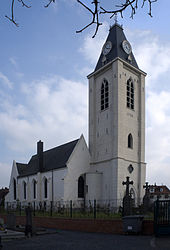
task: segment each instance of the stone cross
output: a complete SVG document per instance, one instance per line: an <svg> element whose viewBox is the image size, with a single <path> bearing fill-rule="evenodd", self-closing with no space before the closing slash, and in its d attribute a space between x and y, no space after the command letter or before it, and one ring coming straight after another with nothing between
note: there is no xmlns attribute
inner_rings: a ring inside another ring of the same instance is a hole
<svg viewBox="0 0 170 250"><path fill-rule="evenodd" d="M149 189L150 185L149 187L148 183L147 181L145 185L143 185L143 187L145 190L145 194L148 194L149 193Z"/></svg>
<svg viewBox="0 0 170 250"><path fill-rule="evenodd" d="M129 177L127 175L126 180L126 182L124 181L123 180L122 185L126 185L126 196L129 196L129 185L133 185L133 181L129 181Z"/></svg>
<svg viewBox="0 0 170 250"><path fill-rule="evenodd" d="M142 187L145 188L145 194L143 198L143 207L144 213L147 213L151 208L150 200L149 189L150 185L149 187L148 182L146 182L146 184Z"/></svg>
<svg viewBox="0 0 170 250"><path fill-rule="evenodd" d="M126 181L124 181L123 180L122 185L126 185L126 193L123 199L123 209L122 214L123 216L127 216L132 214L132 206L133 206L131 197L129 193L129 185L133 185L133 181L130 181L128 176L127 178L126 176Z"/></svg>

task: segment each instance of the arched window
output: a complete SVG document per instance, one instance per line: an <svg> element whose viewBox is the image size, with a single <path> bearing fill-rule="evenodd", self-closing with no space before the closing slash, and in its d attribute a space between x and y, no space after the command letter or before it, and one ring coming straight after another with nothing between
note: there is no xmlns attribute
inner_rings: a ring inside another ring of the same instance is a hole
<svg viewBox="0 0 170 250"><path fill-rule="evenodd" d="M108 108L109 106L109 88L108 81L105 79L104 79L101 86L101 110L104 110Z"/></svg>
<svg viewBox="0 0 170 250"><path fill-rule="evenodd" d="M133 148L133 138L131 132L128 136L128 148L134 149Z"/></svg>
<svg viewBox="0 0 170 250"><path fill-rule="evenodd" d="M78 198L84 198L84 179L81 175L78 180Z"/></svg>
<svg viewBox="0 0 170 250"><path fill-rule="evenodd" d="M44 181L44 198L47 198L48 191L48 187L47 178L45 178Z"/></svg>
<svg viewBox="0 0 170 250"><path fill-rule="evenodd" d="M127 82L127 107L131 109L134 109L134 85L131 79L130 78Z"/></svg>
<svg viewBox="0 0 170 250"><path fill-rule="evenodd" d="M13 179L13 190L14 200L16 200L16 181L17 180Z"/></svg>
<svg viewBox="0 0 170 250"><path fill-rule="evenodd" d="M33 199L36 199L36 180L33 180Z"/></svg>
<svg viewBox="0 0 170 250"><path fill-rule="evenodd" d="M23 185L24 197L25 201L27 197L26 186L26 182L24 180Z"/></svg>

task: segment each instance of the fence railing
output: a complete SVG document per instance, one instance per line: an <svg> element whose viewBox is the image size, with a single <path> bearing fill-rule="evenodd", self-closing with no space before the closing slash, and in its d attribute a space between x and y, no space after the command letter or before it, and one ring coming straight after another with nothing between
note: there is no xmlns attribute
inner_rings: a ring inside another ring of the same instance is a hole
<svg viewBox="0 0 170 250"><path fill-rule="evenodd" d="M6 202L4 207L0 207L0 213L14 213L21 216L25 215L25 211L26 207L31 206L33 216L47 216L67 218L95 218L93 219L99 218L104 219L121 218L122 214L122 210L123 202L122 200L90 200L85 202L84 200L68 201L64 201L60 201L52 202L53 201L31 202L18 202L20 201L12 202ZM153 207L152 205L148 210L141 205L135 205L132 209L132 214L145 214L152 217Z"/></svg>

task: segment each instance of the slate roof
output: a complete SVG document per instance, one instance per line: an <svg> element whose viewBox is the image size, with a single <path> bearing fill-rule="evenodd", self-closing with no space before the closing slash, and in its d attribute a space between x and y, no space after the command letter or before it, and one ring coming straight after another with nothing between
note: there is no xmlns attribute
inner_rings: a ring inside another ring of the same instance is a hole
<svg viewBox="0 0 170 250"><path fill-rule="evenodd" d="M49 171L55 169L66 167L67 162L76 145L78 141L78 140L78 139L59 146L43 152L43 172ZM25 177L23 176L33 175L39 172L38 162L38 158L37 154L35 155L33 155L28 163L29 164L17 163L19 162L16 163L18 172L19 173L19 177Z"/></svg>
<svg viewBox="0 0 170 250"><path fill-rule="evenodd" d="M125 40L127 40L122 27L118 24L114 24L110 29L109 35L108 36L105 42L110 41L112 42L112 48L110 52L106 55L107 63L111 62L113 60L118 57L129 63L133 66L139 69L136 61L134 56L132 52L131 51L130 56L132 60L131 63L128 59L128 56L122 48L122 42ZM103 56L102 51L97 64L95 70L96 71L102 67L103 67L102 60Z"/></svg>

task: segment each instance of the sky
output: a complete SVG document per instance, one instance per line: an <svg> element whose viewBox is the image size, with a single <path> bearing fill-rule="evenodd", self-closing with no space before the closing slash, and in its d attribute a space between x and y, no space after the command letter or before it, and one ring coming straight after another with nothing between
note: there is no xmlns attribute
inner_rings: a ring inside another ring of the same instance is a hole
<svg viewBox="0 0 170 250"><path fill-rule="evenodd" d="M109 26L114 24L114 19L110 19L108 14L101 17L103 23L94 39L91 38L95 30L94 26L77 35L75 31L80 29L91 21L91 17L87 11L74 0L58 0L48 8L43 7L48 1L32 1L32 7L28 9L23 7L17 2L15 8L15 15L19 28L10 22L4 15L10 15L10 8L9 1L1 0L0 17L0 133L0 187L9 186L9 182L13 160L20 162L27 163L32 155L36 153L36 144L39 139L43 141L45 150L78 138L83 133L88 144L88 87L87 74L93 72L102 48L109 31ZM123 26L126 37L131 44L134 55L141 70L147 72L146 83L146 159L147 167L146 180L151 184L166 184L170 189L170 45L169 18L170 0L163 1L158 0L153 6L152 10L153 18L148 15L148 5L141 9L140 4L137 13L133 19L129 18L131 12L125 11L123 19L118 16L118 22ZM101 0L101 5L108 7L111 1L107 0Z"/></svg>

